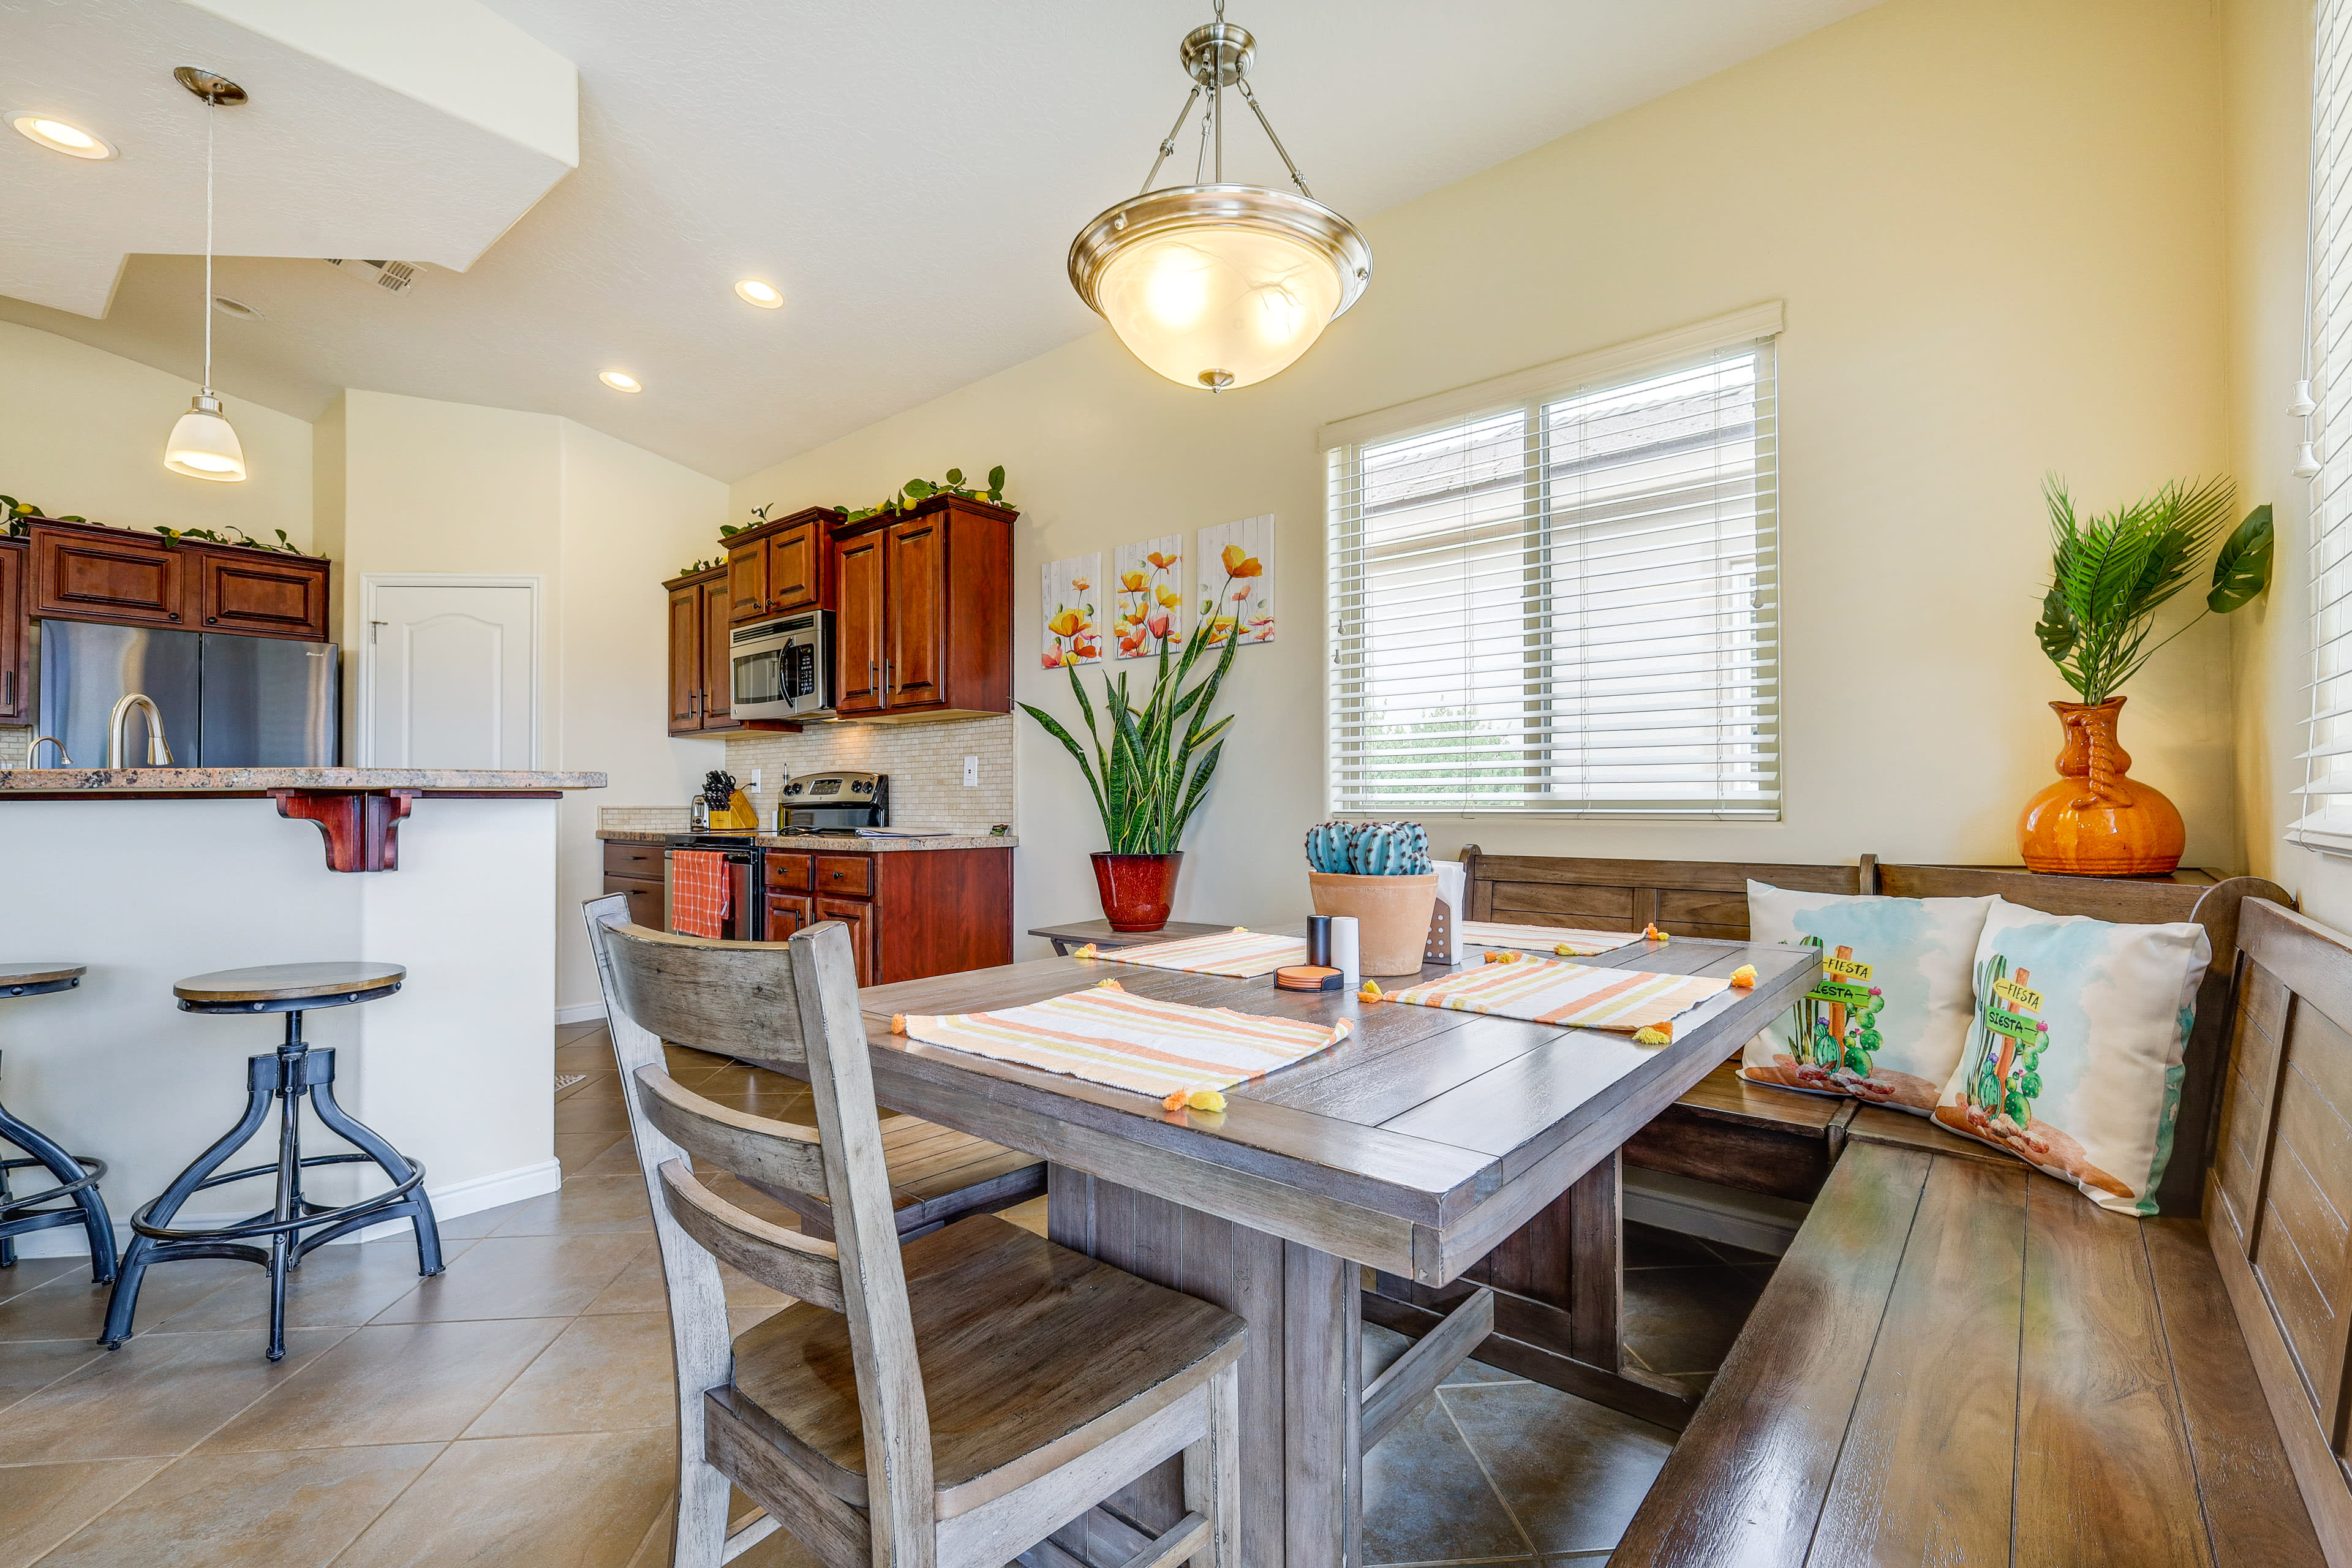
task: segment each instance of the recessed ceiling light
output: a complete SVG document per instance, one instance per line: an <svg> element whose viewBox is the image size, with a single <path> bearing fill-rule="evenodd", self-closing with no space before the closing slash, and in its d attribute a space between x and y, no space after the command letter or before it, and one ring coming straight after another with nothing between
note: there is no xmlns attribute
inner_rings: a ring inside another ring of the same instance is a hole
<svg viewBox="0 0 2352 1568"><path fill-rule="evenodd" d="M621 371L608 369L599 373L599 380L609 388L620 392L633 394L643 392L643 384L632 375Z"/></svg>
<svg viewBox="0 0 2352 1568"><path fill-rule="evenodd" d="M20 134L46 148L80 159L100 161L115 159L119 151L100 137L66 121L33 110L5 110L7 121Z"/></svg>
<svg viewBox="0 0 2352 1568"><path fill-rule="evenodd" d="M780 309L784 300L781 291L767 282L754 279L744 279L734 284L735 292L747 302L763 309Z"/></svg>
<svg viewBox="0 0 2352 1568"><path fill-rule="evenodd" d="M215 296L213 300L214 308L221 314L242 321L257 321L265 319L264 312L240 300L226 296Z"/></svg>

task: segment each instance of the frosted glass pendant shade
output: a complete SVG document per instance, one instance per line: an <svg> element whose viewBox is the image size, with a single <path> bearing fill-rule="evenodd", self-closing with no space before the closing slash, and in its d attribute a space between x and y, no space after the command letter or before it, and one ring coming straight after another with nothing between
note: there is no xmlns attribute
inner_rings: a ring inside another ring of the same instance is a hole
<svg viewBox="0 0 2352 1568"><path fill-rule="evenodd" d="M193 400L191 409L178 419L167 442L163 464L173 471L194 478L216 481L241 481L248 477L245 458L235 430L222 413L218 398L201 394Z"/></svg>
<svg viewBox="0 0 2352 1568"><path fill-rule="evenodd" d="M1369 247L1344 217L1309 199L1262 187L1210 184L1154 192L1101 214L1073 243L1070 276L1081 297L1102 315L1126 347L1155 373L1186 387L1221 391L1262 382L1294 363L1361 293L1371 265Z"/></svg>

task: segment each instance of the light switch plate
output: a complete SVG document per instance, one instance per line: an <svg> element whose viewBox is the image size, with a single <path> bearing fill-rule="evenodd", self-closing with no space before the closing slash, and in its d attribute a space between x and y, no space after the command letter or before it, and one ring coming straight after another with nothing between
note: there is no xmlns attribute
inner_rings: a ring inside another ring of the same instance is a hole
<svg viewBox="0 0 2352 1568"><path fill-rule="evenodd" d="M962 784L967 787L977 787L980 781L979 776L980 760L977 755L969 755L964 758L963 764Z"/></svg>

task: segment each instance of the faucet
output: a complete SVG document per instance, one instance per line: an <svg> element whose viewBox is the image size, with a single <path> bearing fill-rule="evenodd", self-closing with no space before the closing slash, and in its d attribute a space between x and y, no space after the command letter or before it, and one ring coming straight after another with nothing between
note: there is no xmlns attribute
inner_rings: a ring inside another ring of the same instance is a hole
<svg viewBox="0 0 2352 1568"><path fill-rule="evenodd" d="M59 768L72 769L75 765L61 741L51 735L40 735L35 740L28 750L26 765L29 770L36 765L38 748L42 743L49 743L57 748Z"/></svg>
<svg viewBox="0 0 2352 1568"><path fill-rule="evenodd" d="M124 695L114 706L109 722L106 768L110 771L122 769L126 715L135 710L143 710L148 727L148 766L173 767L173 762L166 742L162 714L154 701L147 694L134 692Z"/></svg>

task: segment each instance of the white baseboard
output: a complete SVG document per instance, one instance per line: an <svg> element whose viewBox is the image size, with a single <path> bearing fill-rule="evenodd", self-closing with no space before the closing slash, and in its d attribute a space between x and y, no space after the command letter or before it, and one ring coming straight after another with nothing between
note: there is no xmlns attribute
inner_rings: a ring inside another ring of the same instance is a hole
<svg viewBox="0 0 2352 1568"><path fill-rule="evenodd" d="M1628 1165L1623 1173L1622 1210L1624 1218L1778 1257L1786 1253L1809 1205Z"/></svg>
<svg viewBox="0 0 2352 1568"><path fill-rule="evenodd" d="M560 1161L550 1160L439 1187L427 1186L437 1219L444 1221L558 1190L562 1178ZM16 1238L20 1258L87 1257L87 1235L79 1225L40 1231ZM230 1224L248 1216L251 1209L203 1215L183 1209L174 1225L190 1228ZM332 1245L384 1239L406 1234L410 1226L406 1220L394 1220L340 1237ZM127 1246L132 1235L127 1215L113 1215L118 1245Z"/></svg>
<svg viewBox="0 0 2352 1568"><path fill-rule="evenodd" d="M604 1005L599 1001L558 1007L555 1011L555 1021L558 1026L602 1020L607 1016Z"/></svg>

